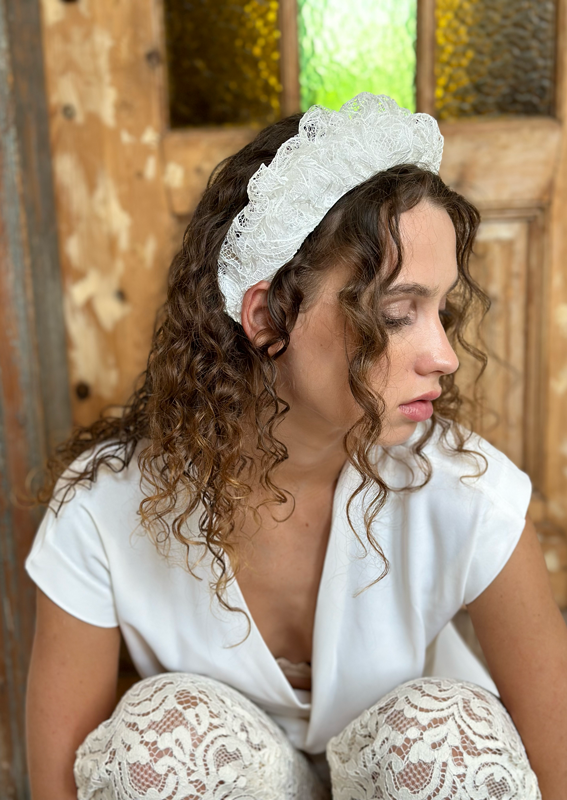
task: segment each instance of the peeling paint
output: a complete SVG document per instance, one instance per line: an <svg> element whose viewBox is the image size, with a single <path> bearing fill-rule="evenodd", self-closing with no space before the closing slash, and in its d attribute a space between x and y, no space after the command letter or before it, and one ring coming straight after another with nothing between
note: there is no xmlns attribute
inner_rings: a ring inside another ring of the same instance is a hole
<svg viewBox="0 0 567 800"><path fill-rule="evenodd" d="M111 331L120 319L131 311L130 305L124 302L117 293L119 288L124 267L123 261L112 255L111 243L115 240L117 249L121 252L127 251L130 245L131 216L121 207L114 183L103 170L99 171L96 187L91 197L83 169L76 156L69 154L59 154L54 161L54 168L57 184L64 200L73 232L64 240L64 251L72 266L84 274L68 288L70 318L74 320L90 300L93 313L104 330Z"/></svg>
<svg viewBox="0 0 567 800"><path fill-rule="evenodd" d="M147 239L144 246L144 262L146 269L151 269L153 266L156 253L157 249L157 241L156 237L152 234L150 234Z"/></svg>
<svg viewBox="0 0 567 800"><path fill-rule="evenodd" d="M156 175L156 167L157 161L155 155L151 155L147 158L143 173L145 179L149 181L153 180Z"/></svg>
<svg viewBox="0 0 567 800"><path fill-rule="evenodd" d="M561 562L557 553L553 550L547 550L544 554L544 556L547 568L550 573L553 573L561 571Z"/></svg>
<svg viewBox="0 0 567 800"><path fill-rule="evenodd" d="M97 394L108 400L113 399L119 380L119 372L114 355L104 344L101 333L86 308L80 309L74 304L71 294L67 293L64 298L64 310L66 325L70 343L69 352L70 363L74 380L83 381L94 388Z"/></svg>
<svg viewBox="0 0 567 800"><path fill-rule="evenodd" d="M559 450L559 452L567 458L567 439L564 439L561 444Z"/></svg>
<svg viewBox="0 0 567 800"><path fill-rule="evenodd" d="M104 330L110 331L115 327L116 323L130 312L131 308L129 304L120 300L117 294L119 288L119 278L123 271L123 265L120 261L120 267L112 273L102 274L99 270L91 269L87 272L86 276L72 285L69 292L76 307L81 309L90 299L97 318Z"/></svg>
<svg viewBox="0 0 567 800"><path fill-rule="evenodd" d="M183 166L176 162L168 162L165 169L164 176L164 183L171 188L179 188L183 186L185 171Z"/></svg>
<svg viewBox="0 0 567 800"><path fill-rule="evenodd" d="M128 144L132 143L136 141L135 137L130 134L126 129L121 129L120 131L120 135L121 143L124 144Z"/></svg>
<svg viewBox="0 0 567 800"><path fill-rule="evenodd" d="M551 517L557 520L562 520L566 517L565 511L562 505L558 502L554 500L550 500L548 504L548 509Z"/></svg>
<svg viewBox="0 0 567 800"><path fill-rule="evenodd" d="M116 238L119 250L123 252L128 249L130 240L131 217L121 206L114 182L108 175L105 170L99 170L96 189L92 197L92 209L110 235Z"/></svg>
<svg viewBox="0 0 567 800"><path fill-rule="evenodd" d="M555 319L559 327L560 331L563 336L567 337L567 303L562 303L557 306L555 310Z"/></svg>
<svg viewBox="0 0 567 800"><path fill-rule="evenodd" d="M480 225L477 236L477 241L512 241L517 238L519 229L524 223L516 221L489 220L485 220Z"/></svg>
<svg viewBox="0 0 567 800"><path fill-rule="evenodd" d="M153 147L157 147L160 139L158 132L151 126L147 126L140 138L140 142Z"/></svg>
<svg viewBox="0 0 567 800"><path fill-rule="evenodd" d="M74 268L79 269L81 264L81 254L80 239L77 233L74 233L66 239L64 247L65 252Z"/></svg>
<svg viewBox="0 0 567 800"><path fill-rule="evenodd" d="M60 1L62 0L42 0L41 7L41 14L43 23L46 27L50 27L64 19L66 10L65 4Z"/></svg>
<svg viewBox="0 0 567 800"><path fill-rule="evenodd" d="M550 382L552 390L559 395L563 395L567 390L567 367L563 367L557 376L552 378Z"/></svg>
<svg viewBox="0 0 567 800"><path fill-rule="evenodd" d="M70 39L66 45L66 55L70 62L69 67L58 76L54 94L54 101L60 105L72 105L75 110L74 123L83 124L87 113L96 114L108 127L115 127L115 108L118 93L112 82L112 75L110 67L110 51L114 44L113 38L108 31L96 25L83 28L76 26L71 29Z"/></svg>

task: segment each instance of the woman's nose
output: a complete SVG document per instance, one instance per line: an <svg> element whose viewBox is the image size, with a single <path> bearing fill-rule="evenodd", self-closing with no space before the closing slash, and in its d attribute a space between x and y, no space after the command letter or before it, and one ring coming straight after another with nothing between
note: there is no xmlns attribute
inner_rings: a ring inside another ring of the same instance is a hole
<svg viewBox="0 0 567 800"><path fill-rule="evenodd" d="M447 337L446 333L440 321L439 321L422 342L418 367L418 371L427 374L434 372L439 372L443 374L451 374L457 371L459 365L459 361L457 356Z"/></svg>

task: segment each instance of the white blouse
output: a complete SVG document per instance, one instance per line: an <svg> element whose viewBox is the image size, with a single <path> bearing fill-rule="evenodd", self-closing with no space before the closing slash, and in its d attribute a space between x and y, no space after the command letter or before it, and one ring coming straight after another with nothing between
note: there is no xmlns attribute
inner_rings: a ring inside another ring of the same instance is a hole
<svg viewBox="0 0 567 800"><path fill-rule="evenodd" d="M192 577L184 566L185 550L174 539L166 559L140 527L137 511L142 495L136 453L127 468L117 473L103 465L95 483L78 486L72 499L63 505L57 517L47 509L25 565L30 576L46 595L67 612L88 623L106 628L119 625L134 663L142 678L169 670L203 674L232 685L271 715L284 728L294 745L312 754L323 752L329 739L396 685L427 673L470 680L497 692L488 674L448 623L463 604L473 601L502 570L522 533L531 493L530 478L487 441L475 435L466 447L484 452L489 470L476 480L461 477L478 471L470 461L445 451L436 435L424 449L434 468L430 482L417 492L391 492L372 529L391 565L387 577L370 586L382 570L382 562L370 547L366 556L346 520L346 503L359 481L357 471L347 462L341 471L334 495L331 528L317 600L312 649L312 691L294 690L251 619L250 636L244 615L222 609L210 591L210 559L205 557ZM405 486L410 480L406 466L377 449L379 472L390 487ZM350 511L354 526L364 541L363 508L368 501L359 496ZM410 460L408 446L422 434L427 422L418 424L410 441L389 450L399 458ZM228 587L228 603L248 611L236 579ZM196 531L199 511L186 523ZM416 482L423 476L415 466ZM75 466L89 458L84 453Z"/></svg>

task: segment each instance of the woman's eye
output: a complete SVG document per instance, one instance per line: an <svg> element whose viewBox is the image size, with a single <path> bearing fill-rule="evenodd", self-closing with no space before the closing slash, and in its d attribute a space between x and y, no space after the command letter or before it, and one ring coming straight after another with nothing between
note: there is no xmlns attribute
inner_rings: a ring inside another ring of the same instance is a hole
<svg viewBox="0 0 567 800"><path fill-rule="evenodd" d="M385 327L391 330L395 330L407 325L411 325L414 319L409 315L399 317L393 316L383 315L383 320ZM439 317L445 330L449 329L455 323L455 317L453 312L446 309L439 310Z"/></svg>
<svg viewBox="0 0 567 800"><path fill-rule="evenodd" d="M385 326L390 329L396 329L402 327L402 326L411 324L412 320L409 315L404 317L392 317L384 316L383 319Z"/></svg>
<svg viewBox="0 0 567 800"><path fill-rule="evenodd" d="M409 302L401 302L392 304L383 309L382 314L383 323L387 329L394 330L412 323L415 316L415 310Z"/></svg>

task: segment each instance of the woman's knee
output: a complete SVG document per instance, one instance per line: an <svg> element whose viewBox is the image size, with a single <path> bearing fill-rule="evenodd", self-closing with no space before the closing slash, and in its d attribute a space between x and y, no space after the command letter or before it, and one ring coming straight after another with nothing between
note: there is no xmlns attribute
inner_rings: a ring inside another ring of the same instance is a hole
<svg viewBox="0 0 567 800"><path fill-rule="evenodd" d="M334 781L342 785L346 781L358 786L358 793L372 774L377 794L361 794L362 797L395 798L401 789L409 789L420 798L433 798L453 784L455 791L469 789L468 796L483 797L505 797L531 800L540 797L535 775L531 769L523 744L510 716L498 698L478 685L453 679L431 677L414 679L396 687L371 708L364 712L329 743L328 756ZM460 796L449 791L447 797ZM337 799L343 797L338 790Z"/></svg>
<svg viewBox="0 0 567 800"><path fill-rule="evenodd" d="M259 708L233 688L207 677L183 673L166 673L139 681L122 698L111 718L90 734L77 752L75 771L79 800L94 800L98 789L103 788L109 793L101 796L125 800L149 796L171 800L188 797L215 798L221 785L223 797L231 797L234 790L240 797L246 788L250 797L279 798L288 797L283 791L294 779L289 770L305 769L281 729Z"/></svg>

